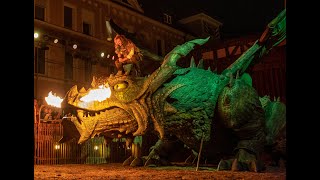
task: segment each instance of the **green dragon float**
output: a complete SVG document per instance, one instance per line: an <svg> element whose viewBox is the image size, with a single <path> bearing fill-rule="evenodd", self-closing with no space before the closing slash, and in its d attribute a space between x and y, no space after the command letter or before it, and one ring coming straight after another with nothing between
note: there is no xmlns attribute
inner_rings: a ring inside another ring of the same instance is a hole
<svg viewBox="0 0 320 180"><path fill-rule="evenodd" d="M286 38L286 11L284 10L272 21L268 25L266 30L256 42L232 64L220 74L202 68L201 62L196 66L192 58L190 67L186 68L179 67L176 63L181 57L185 57L197 45L202 45L207 42L209 38L192 40L176 47L166 55L160 67L150 75L146 77L140 77L123 75L98 78L94 77L90 89L86 90L82 87L79 91L76 85L69 90L63 103L63 107L73 110L73 116L63 119L64 136L59 142L65 142L73 138L77 138L80 144L93 137L100 136L111 138L125 137L130 139L151 132L156 132L159 138L158 142L154 146L147 157L143 162L143 166L161 160L162 151L168 151L167 146L178 140L195 152L199 152L199 145L202 144L202 150L201 155L209 159L217 157L224 149L229 148L229 152L234 153L234 157L221 160L218 166L218 170L245 170L259 172L263 170L263 166L260 160L260 155L266 145L273 144L281 131L286 127L286 106L279 101L272 101L268 96L260 97L252 86L251 77L244 71L251 65L257 62L264 55ZM105 93L109 93L107 98L88 101L83 100L89 93L97 89L106 89ZM133 157L126 160L126 164L136 165ZM235 139L226 139L228 133L234 135Z"/></svg>

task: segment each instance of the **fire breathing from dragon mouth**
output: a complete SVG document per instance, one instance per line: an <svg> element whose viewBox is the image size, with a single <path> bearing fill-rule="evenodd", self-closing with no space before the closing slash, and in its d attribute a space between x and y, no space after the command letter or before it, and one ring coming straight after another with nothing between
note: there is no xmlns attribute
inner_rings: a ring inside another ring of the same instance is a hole
<svg viewBox="0 0 320 180"><path fill-rule="evenodd" d="M88 93L87 95L83 96L80 100L84 102L98 101L101 102L105 100L111 96L111 91L108 85L107 86L103 85L101 85L97 88L99 89L91 89Z"/></svg>
<svg viewBox="0 0 320 180"><path fill-rule="evenodd" d="M48 105L56 107L61 108L61 102L64 100L58 96L57 97L54 93L53 95L51 90L50 92L49 92L47 97L45 97L45 99Z"/></svg>

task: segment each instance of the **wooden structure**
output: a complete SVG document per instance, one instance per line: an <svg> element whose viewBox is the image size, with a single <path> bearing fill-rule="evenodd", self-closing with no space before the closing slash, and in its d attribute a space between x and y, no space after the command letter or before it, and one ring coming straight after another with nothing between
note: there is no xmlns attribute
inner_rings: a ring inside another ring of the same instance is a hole
<svg viewBox="0 0 320 180"><path fill-rule="evenodd" d="M275 47L256 64L247 70L252 78L253 83L253 87L258 91L259 96L269 95L273 100L273 97L279 97L282 102L286 103L286 40ZM259 38L259 34L253 35L236 39L225 40L225 41L216 43L216 44L205 45L197 48L191 53L189 58L193 56L197 64L200 59L203 59L204 67L220 73L236 60L243 53L252 46L255 41ZM186 67L189 65L190 59L187 59L184 63Z"/></svg>

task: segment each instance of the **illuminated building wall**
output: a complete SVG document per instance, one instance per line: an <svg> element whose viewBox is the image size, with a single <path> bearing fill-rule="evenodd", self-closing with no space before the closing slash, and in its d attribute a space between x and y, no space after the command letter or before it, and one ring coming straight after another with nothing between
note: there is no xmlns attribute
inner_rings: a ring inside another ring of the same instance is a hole
<svg viewBox="0 0 320 180"><path fill-rule="evenodd" d="M119 1L103 0L34 0L34 32L39 34L34 40L34 97L38 99L46 97L51 90L61 97L74 85L81 87L89 88L93 75L98 76L108 76L116 71L112 58L114 51L113 37L115 36L115 31L108 27L109 22L111 19L124 30L136 33L138 40L151 51L156 54L159 49L163 50L162 55L168 52L173 47L184 42L186 37L193 38L185 33L170 26L145 16L142 10L128 4L124 4ZM158 67L161 63L154 63L146 58L143 66L143 71L147 74L151 72ZM162 40L161 47L157 48L159 40ZM103 58L101 55L102 51L104 54ZM74 47L75 43L77 47Z"/></svg>

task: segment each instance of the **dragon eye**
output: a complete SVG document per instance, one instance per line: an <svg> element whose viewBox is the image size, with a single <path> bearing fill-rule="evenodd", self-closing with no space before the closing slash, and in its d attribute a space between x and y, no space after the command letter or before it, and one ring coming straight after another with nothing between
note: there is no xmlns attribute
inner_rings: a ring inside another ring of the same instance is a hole
<svg viewBox="0 0 320 180"><path fill-rule="evenodd" d="M114 90L119 91L120 91L127 88L128 84L127 82L121 82L123 83L119 83L115 85L114 86Z"/></svg>

